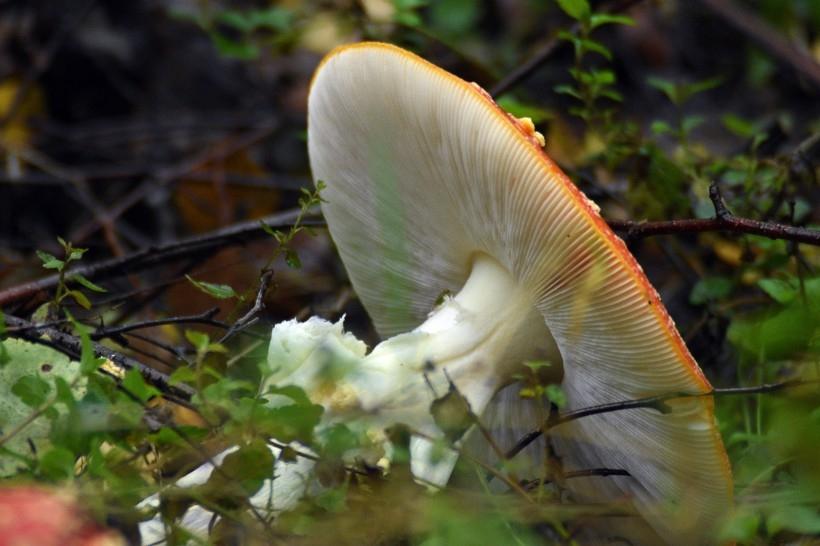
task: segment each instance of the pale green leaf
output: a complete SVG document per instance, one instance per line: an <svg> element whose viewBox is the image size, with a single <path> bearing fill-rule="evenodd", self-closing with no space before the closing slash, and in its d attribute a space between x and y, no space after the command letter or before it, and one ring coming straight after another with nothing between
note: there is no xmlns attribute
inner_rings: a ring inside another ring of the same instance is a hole
<svg viewBox="0 0 820 546"><path fill-rule="evenodd" d="M224 284L218 284L195 280L191 276L186 275L187 280L201 291L209 295L218 299L227 299L237 297L237 294L231 286Z"/></svg>

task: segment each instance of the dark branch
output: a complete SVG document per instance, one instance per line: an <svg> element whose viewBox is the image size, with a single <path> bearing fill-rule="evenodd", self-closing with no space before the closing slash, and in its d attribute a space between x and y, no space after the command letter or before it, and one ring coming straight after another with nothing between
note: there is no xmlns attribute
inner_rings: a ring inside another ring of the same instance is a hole
<svg viewBox="0 0 820 546"><path fill-rule="evenodd" d="M238 223L203 235L186 238L176 242L146 248L125 256L91 264L78 266L65 273L67 280L78 274L96 281L103 279L127 275L180 259L206 254L229 245L242 243L268 236L261 227L259 220ZM59 275L52 275L35 281L0 291L0 306L31 297L41 291L50 290L56 287L59 281ZM260 221L275 229L283 229L291 226L301 212L295 209L267 216ZM301 221L305 225L315 225L314 218Z"/></svg>
<svg viewBox="0 0 820 546"><path fill-rule="evenodd" d="M138 322L116 327L106 328L99 328L90 336L92 340L97 340L115 336L136 330L171 324L202 324L227 329L229 326L225 323L212 318L219 312L219 307L214 307L200 314L174 317Z"/></svg>
<svg viewBox="0 0 820 546"><path fill-rule="evenodd" d="M107 222L113 222L160 187L164 187L170 185L184 175L212 161L223 159L238 151L246 148L264 138L278 128L280 122L276 119L271 119L260 127L244 135L228 141L216 151L210 148L174 166L156 172L153 177L149 177L127 194L119 198L115 204L108 209L103 219ZM74 242L80 242L93 233L101 226L95 218L71 232L69 239Z"/></svg>
<svg viewBox="0 0 820 546"><path fill-rule="evenodd" d="M228 330L218 342L223 343L235 334L245 328L253 324L258 318L259 313L264 309L264 298L270 286L274 272L271 268L263 271L260 277L260 282L259 286L253 307L244 315L235 322Z"/></svg>
<svg viewBox="0 0 820 546"><path fill-rule="evenodd" d="M710 195L715 211L715 217L708 219L691 219L645 222L611 220L607 222L613 230L624 233L626 240L634 240L649 236L720 231L726 232L757 235L773 239L779 239L820 246L820 231L806 228L771 222L767 222L734 216L727 208L718 187L714 182L710 187Z"/></svg>
<svg viewBox="0 0 820 546"><path fill-rule="evenodd" d="M226 246L242 243L267 236L261 227L260 221L246 221L202 235L155 247L149 247L126 256L115 258L92 264L75 267L66 274L66 279L79 274L96 281L129 274L176 260L206 254ZM715 210L715 217L710 219L692 219L645 222L611 220L607 222L613 230L623 233L628 241L650 236L721 231L733 233L750 234L820 246L820 231L796 226L737 217L727 209L717 185L710 186L710 194ZM35 281L0 291L0 307L19 300L30 298L38 292L52 289L58 285L59 276L53 275ZM261 221L275 229L290 228L300 213L296 209L264 217ZM301 221L302 225L321 226L325 223L317 214Z"/></svg>
<svg viewBox="0 0 820 546"><path fill-rule="evenodd" d="M735 3L725 0L699 0L700 4L750 39L766 51L780 63L789 67L800 76L805 78L816 88L820 89L820 66L806 49L800 48L750 11Z"/></svg>
<svg viewBox="0 0 820 546"><path fill-rule="evenodd" d="M610 468L593 468L567 472L563 474L562 479L570 479L584 477L632 476L627 470ZM522 481L521 485L525 490L530 491L540 486L551 484L554 480L546 479L532 479Z"/></svg>
<svg viewBox="0 0 820 546"><path fill-rule="evenodd" d="M92 343L92 349L96 357L102 357L110 361L118 369L108 370L103 366L102 371L111 375L116 379L120 379L118 371L138 369L146 381L171 397L184 401L190 400L194 393L192 389L184 385L170 385L168 376L140 362L100 344ZM41 327L15 316L4 315L5 323L13 328L8 331L9 336L49 346L77 360L81 357L82 350L80 338L52 327Z"/></svg>
<svg viewBox="0 0 820 546"><path fill-rule="evenodd" d="M716 389L702 393L686 393L676 392L639 399L622 401L597 405L562 413L554 413L546 421L541 429L529 432L518 441L506 454L507 459L514 457L525 448L548 430L562 424L589 416L620 411L638 409L650 409L663 413L668 413L672 409L667 405L668 400L686 398L698 398L716 396L761 394L772 393L802 386L820 384L820 381L791 380L778 383L757 385L757 386Z"/></svg>

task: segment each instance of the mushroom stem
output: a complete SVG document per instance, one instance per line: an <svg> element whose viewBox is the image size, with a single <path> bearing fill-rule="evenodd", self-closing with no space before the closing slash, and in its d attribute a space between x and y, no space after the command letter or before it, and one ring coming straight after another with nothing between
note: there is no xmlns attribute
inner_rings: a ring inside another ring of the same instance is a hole
<svg viewBox="0 0 820 546"><path fill-rule="evenodd" d="M466 400L473 415L480 416L495 393L510 381L524 360L538 358L549 360L557 372L554 380L560 379L560 354L542 316L532 305L532 295L518 285L505 267L488 255L479 252L474 258L469 278L456 296L446 298L429 316L425 322L412 331L389 338L378 345L338 383L329 389L312 389L312 397L327 408L331 419L363 414L369 417L374 428L385 428L396 423L405 424L429 437L441 437L443 433L431 412L431 405L454 388ZM427 464L433 449L431 442L417 438L413 444L414 472L418 477L442 485L448 479L457 458L453 452L433 467ZM466 432L454 438L462 439L466 436ZM442 459L438 450L436 459Z"/></svg>
<svg viewBox="0 0 820 546"><path fill-rule="evenodd" d="M526 359L545 358L556 364L555 369L560 370L560 355L542 317L532 304L532 296L518 285L504 266L488 255L479 252L474 259L470 275L460 292L455 297L449 297L433 311L425 322L412 331L392 337L379 344L363 361L360 395L363 410L383 415L394 414L395 420L420 427L430 419L429 407L434 400L448 392L451 382L467 400L473 413L480 416L486 405L498 389L510 381L512 375Z"/></svg>

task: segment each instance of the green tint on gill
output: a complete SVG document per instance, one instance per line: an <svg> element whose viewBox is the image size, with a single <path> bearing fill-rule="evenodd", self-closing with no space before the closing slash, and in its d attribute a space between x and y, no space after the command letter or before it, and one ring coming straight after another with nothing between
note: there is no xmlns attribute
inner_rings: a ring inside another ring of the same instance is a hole
<svg viewBox="0 0 820 546"><path fill-rule="evenodd" d="M375 208L375 216L381 233L383 258L388 267L384 268L382 275L383 296L389 304L386 310L385 321L390 326L415 324L411 309L401 304L412 291L411 283L401 273L399 267L404 267L411 261L408 255L404 207L397 183L397 177L393 162L392 153L387 139L375 138L370 142L369 173L374 186Z"/></svg>

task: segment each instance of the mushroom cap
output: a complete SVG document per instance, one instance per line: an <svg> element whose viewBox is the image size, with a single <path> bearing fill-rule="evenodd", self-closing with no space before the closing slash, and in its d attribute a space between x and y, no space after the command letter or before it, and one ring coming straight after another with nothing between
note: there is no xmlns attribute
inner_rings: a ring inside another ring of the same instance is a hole
<svg viewBox="0 0 820 546"><path fill-rule="evenodd" d="M325 183L322 210L353 286L381 336L409 331L423 322L443 291L457 292L469 277L472 260L480 252L494 257L532 296L532 305L541 313L560 350L564 369L563 388L571 409L673 392L706 393L712 388L688 351L658 295L627 248L597 213L597 209L539 147L530 124L522 123L500 109L485 91L395 46L378 43L362 43L336 48L323 60L312 81L308 107L308 147L314 179ZM590 416L555 427L550 433L565 471L604 467L628 470L630 475L568 479L567 486L579 501L630 500L664 541L677 544L703 544L732 502L731 469L714 419L713 402L710 396L673 400L674 412L665 415L646 408Z"/></svg>

